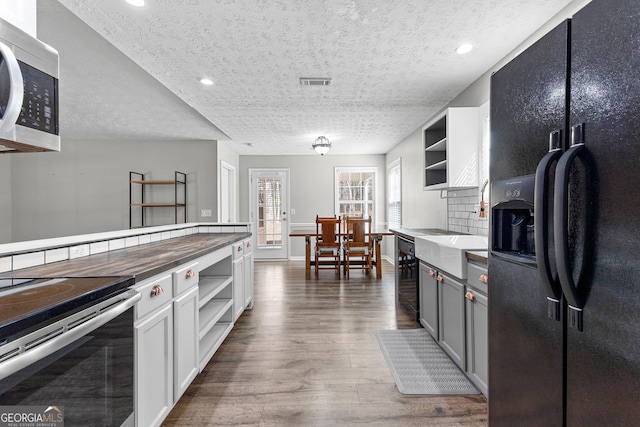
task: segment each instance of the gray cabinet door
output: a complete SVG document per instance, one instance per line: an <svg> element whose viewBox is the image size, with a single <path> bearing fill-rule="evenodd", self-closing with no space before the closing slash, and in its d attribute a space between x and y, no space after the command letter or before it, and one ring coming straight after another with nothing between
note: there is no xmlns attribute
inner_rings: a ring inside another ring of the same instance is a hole
<svg viewBox="0 0 640 427"><path fill-rule="evenodd" d="M439 318L439 341L441 346L461 369L466 370L465 361L466 357L465 348L465 305L464 301L465 285L446 275L439 273L438 278L438 286L440 307Z"/></svg>
<svg viewBox="0 0 640 427"><path fill-rule="evenodd" d="M467 322L467 374L478 388L488 397L488 297L472 288L467 288L466 312Z"/></svg>
<svg viewBox="0 0 640 427"><path fill-rule="evenodd" d="M420 314L420 323L432 336L437 341L439 336L438 321L438 297L437 272L432 268L420 261L419 282Z"/></svg>

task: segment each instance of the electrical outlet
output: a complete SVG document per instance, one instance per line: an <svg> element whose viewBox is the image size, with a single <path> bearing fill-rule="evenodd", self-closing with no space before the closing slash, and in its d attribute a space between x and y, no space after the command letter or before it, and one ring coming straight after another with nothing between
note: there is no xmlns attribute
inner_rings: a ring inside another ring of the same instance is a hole
<svg viewBox="0 0 640 427"><path fill-rule="evenodd" d="M291 215L295 215L296 213L296 212L295 208L291 208L290 211Z"/></svg>
<svg viewBox="0 0 640 427"><path fill-rule="evenodd" d="M211 217L212 215L212 211L209 209L202 209L201 212L201 217Z"/></svg>
<svg viewBox="0 0 640 427"><path fill-rule="evenodd" d="M89 254L89 246L88 244L84 244L82 245L81 245L70 247L69 259L73 259L88 256Z"/></svg>

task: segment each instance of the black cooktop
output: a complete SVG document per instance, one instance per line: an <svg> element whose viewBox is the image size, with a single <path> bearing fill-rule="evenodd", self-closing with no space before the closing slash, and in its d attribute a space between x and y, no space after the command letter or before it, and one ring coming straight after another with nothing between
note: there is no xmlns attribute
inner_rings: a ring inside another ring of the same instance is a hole
<svg viewBox="0 0 640 427"><path fill-rule="evenodd" d="M0 345L4 344L88 307L125 291L134 284L134 277L66 277L32 278L0 277Z"/></svg>

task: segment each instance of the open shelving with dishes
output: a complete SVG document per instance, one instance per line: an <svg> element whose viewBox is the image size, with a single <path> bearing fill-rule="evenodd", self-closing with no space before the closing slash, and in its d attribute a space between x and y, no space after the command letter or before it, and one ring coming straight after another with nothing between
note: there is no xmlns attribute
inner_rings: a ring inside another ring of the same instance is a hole
<svg viewBox="0 0 640 427"><path fill-rule="evenodd" d="M187 223L187 176L184 172L174 171L174 180L157 180L147 179L144 173L129 171L129 205L130 209L129 216L129 228L146 227L148 221L146 208L170 207L174 209L174 216L173 223L178 224L180 218L182 223ZM149 194L151 186L161 186L166 187L173 186L173 200L169 200L165 192L159 192L160 197L167 197L158 202L158 194Z"/></svg>

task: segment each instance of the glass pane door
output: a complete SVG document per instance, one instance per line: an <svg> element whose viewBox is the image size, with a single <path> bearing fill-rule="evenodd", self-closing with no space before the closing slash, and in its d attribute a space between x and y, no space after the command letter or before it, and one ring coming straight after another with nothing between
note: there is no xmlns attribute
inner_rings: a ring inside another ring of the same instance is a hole
<svg viewBox="0 0 640 427"><path fill-rule="evenodd" d="M257 171L251 171L252 179L252 215L256 239L254 248L256 258L287 258L288 228L286 222L287 203L286 196L286 171Z"/></svg>

